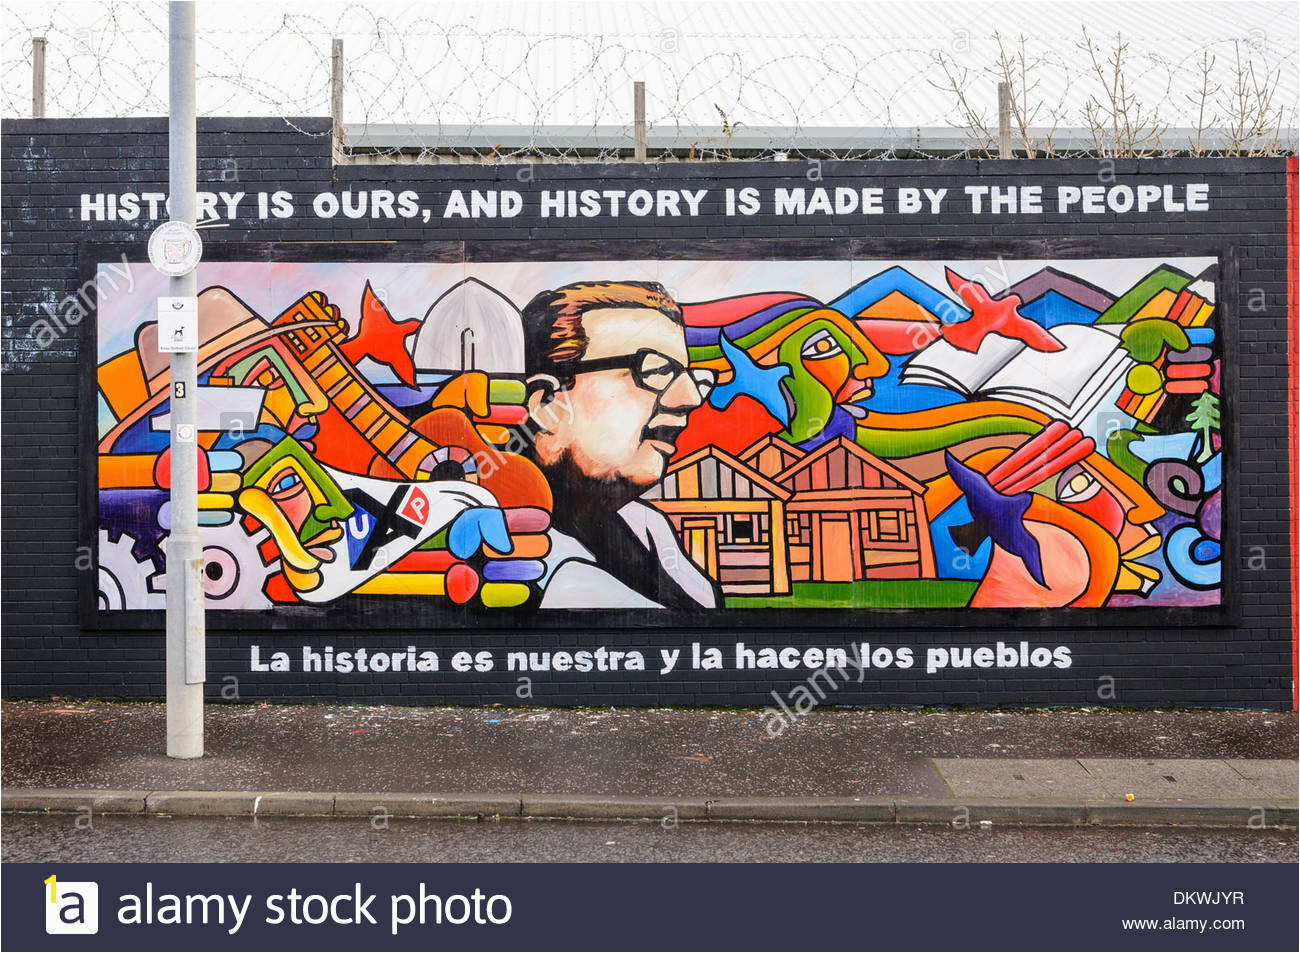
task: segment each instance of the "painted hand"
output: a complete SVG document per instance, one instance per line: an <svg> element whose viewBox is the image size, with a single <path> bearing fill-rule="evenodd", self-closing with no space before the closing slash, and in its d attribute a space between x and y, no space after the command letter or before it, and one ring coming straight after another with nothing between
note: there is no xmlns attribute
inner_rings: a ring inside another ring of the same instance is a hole
<svg viewBox="0 0 1300 953"><path fill-rule="evenodd" d="M505 607L522 605L534 594L546 569L542 559L549 550L550 514L538 507L473 507L460 514L448 529L447 544L449 552L474 570L477 593L484 606ZM476 593L461 585L456 593L447 592L454 601L465 602Z"/></svg>

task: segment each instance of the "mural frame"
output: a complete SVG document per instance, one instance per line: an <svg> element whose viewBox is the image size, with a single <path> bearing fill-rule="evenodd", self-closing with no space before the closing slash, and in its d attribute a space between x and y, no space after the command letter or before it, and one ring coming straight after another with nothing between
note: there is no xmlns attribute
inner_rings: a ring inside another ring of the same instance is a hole
<svg viewBox="0 0 1300 953"><path fill-rule="evenodd" d="M1233 530L1223 535L1221 604L1201 607L1153 606L1086 608L734 608L710 610L659 610L499 609L432 603L425 597L349 595L328 606L280 606L265 610L208 610L207 627L214 630L262 632L494 628L548 631L593 627L616 630L766 630L1031 629L1222 628L1240 625L1240 544L1237 400L1223 407L1224 453L1224 520ZM1197 256L1218 258L1218 309L1222 334L1222 392L1234 395L1237 385L1238 250L1234 244L1182 237L1130 239L980 237L941 238L691 239L615 239L597 242L573 239L292 242L209 241L204 247L204 261L404 263L659 259L664 260L927 260L1004 258L1050 260ZM93 304L79 326L78 449L78 544L97 554L98 468L96 419L88 410L97 404L98 309ZM121 632L162 631L166 613L157 609L99 610L93 569L79 573L78 607L81 626L88 631ZM148 262L143 241L130 243L81 242L78 247L79 285L94 294L96 265L102 261Z"/></svg>

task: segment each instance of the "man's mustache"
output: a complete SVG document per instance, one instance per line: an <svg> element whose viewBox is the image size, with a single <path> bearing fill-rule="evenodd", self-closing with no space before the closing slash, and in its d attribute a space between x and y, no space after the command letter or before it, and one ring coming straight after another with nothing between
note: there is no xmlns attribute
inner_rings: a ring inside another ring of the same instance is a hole
<svg viewBox="0 0 1300 953"><path fill-rule="evenodd" d="M649 425L642 429L641 440L658 440L674 446L678 437L684 429L684 426L659 425L654 427Z"/></svg>

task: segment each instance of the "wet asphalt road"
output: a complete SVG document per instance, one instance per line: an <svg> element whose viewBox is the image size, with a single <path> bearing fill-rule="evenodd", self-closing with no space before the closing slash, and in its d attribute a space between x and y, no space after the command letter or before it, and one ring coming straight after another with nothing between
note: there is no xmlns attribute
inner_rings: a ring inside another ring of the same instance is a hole
<svg viewBox="0 0 1300 953"><path fill-rule="evenodd" d="M4 862L634 862L1297 862L1297 832L1193 829L997 829L957 831L933 826L866 826L815 824L685 823L667 830L660 823L519 821L482 822L391 818L386 829L376 829L369 819L229 818L96 816L91 829L77 826L75 815L5 814L0 822L0 846Z"/></svg>
<svg viewBox="0 0 1300 953"><path fill-rule="evenodd" d="M1248 711L1063 711L967 712L815 710L775 739L766 734L761 713L753 710L450 708L343 705L208 705L206 756L196 761L177 761L164 757L165 713L161 703L5 702L3 706L2 765L4 786L206 790L487 791L674 796L948 796L930 758L1296 758L1297 713Z"/></svg>

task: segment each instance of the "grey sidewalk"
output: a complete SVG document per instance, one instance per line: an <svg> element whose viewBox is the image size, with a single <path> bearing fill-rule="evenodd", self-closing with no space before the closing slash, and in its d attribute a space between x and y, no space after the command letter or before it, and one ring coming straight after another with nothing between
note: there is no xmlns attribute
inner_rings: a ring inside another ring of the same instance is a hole
<svg viewBox="0 0 1300 953"><path fill-rule="evenodd" d="M661 817L671 809L682 819L736 819L946 822L965 809L973 822L1073 824L1258 823L1295 825L1297 716L1279 712L1043 712L974 713L834 710L813 712L776 738L767 737L760 714L752 711L467 709L340 706L209 706L207 756L199 761L173 761L162 755L163 708L155 704L4 702L2 713L4 808L74 810L95 799L94 810L161 813L366 814L376 809L421 815L558 817Z"/></svg>

